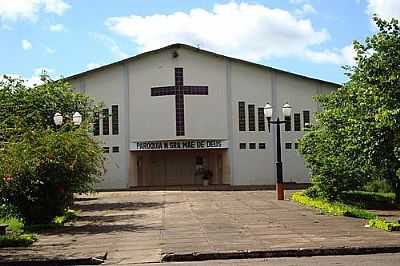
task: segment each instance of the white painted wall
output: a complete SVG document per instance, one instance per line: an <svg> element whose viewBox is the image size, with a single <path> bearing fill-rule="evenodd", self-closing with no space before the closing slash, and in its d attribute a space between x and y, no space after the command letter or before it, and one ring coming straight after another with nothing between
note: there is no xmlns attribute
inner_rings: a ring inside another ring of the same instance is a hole
<svg viewBox="0 0 400 266"><path fill-rule="evenodd" d="M224 60L213 56L195 53L185 49L177 49L179 57L173 58L172 53L174 49L153 54L139 60L129 63L130 90L131 92L129 101L132 115L130 121L130 142L157 140L190 139L226 139L228 132L226 125L226 92ZM185 136L177 137L175 119L175 96L151 96L151 87L174 85L175 67L184 67L184 85L208 85L208 95L190 95L184 96L185 108Z"/></svg>
<svg viewBox="0 0 400 266"><path fill-rule="evenodd" d="M71 81L73 87L82 92L86 93L94 98L98 101L104 103L104 108L109 108L109 112L111 115L111 105L119 105L119 120L120 122L118 135L112 135L111 121L111 117L109 118L110 122L109 129L109 135L102 135L103 122L100 118L100 136L94 137L102 143L102 146L110 147L110 153L105 155L107 159L105 162L105 173L103 177L101 177L102 181L97 186L98 189L113 189L126 188L128 180L128 156L125 155L128 153L128 146L126 142L125 135L127 125L122 122L126 120L126 113L122 112L125 105L124 92L125 88L123 76L123 67L120 65L114 65L104 70L89 73L83 77ZM112 153L112 146L119 146L120 152L118 153Z"/></svg>
<svg viewBox="0 0 400 266"><path fill-rule="evenodd" d="M254 185L273 184L274 180L272 163L273 159L273 151L271 135L266 126L266 131L258 131L258 126L257 107L263 107L266 102L272 102L271 72L265 70L258 67L248 65L240 63L231 62L231 87L232 99L231 103L232 113L232 128L233 136L231 148L233 155L233 185ZM245 101L246 105L246 131L239 132L239 120L238 101ZM248 131L248 104L254 104L256 111L256 131ZM250 150L248 144L254 141L257 145L256 150ZM248 145L245 150L240 150L238 144L242 142ZM266 143L266 149L262 150L258 149L258 143Z"/></svg>
<svg viewBox="0 0 400 266"><path fill-rule="evenodd" d="M276 179L275 169L276 137L275 132L276 126L271 124L271 133L269 133L267 127L265 132L258 131L258 126L257 107L263 107L267 101L276 108L277 114L283 120L282 110L281 108L287 101L292 107L291 131L285 131L283 123L281 126L281 144L283 168L284 181L302 183L309 182L309 172L306 168L302 157L295 148L295 144L305 131L294 131L294 120L293 113L301 113L301 124L303 128L303 110L310 110L311 121L313 121L313 113L318 112L318 107L317 103L313 101L312 97L322 92L326 93L335 89L324 83L313 80L299 77L294 75L268 70L241 63L232 63L231 71L232 103L232 124L233 140L232 144L233 156L233 185L255 185L274 184ZM246 131L240 133L238 122L238 101L245 101L246 105ZM248 131L248 104L256 104L256 132ZM258 150L258 144L265 141L267 145L266 150ZM257 149L253 150L249 149L249 142L257 143ZM240 150L238 145L242 142L247 144L246 150ZM285 143L292 143L292 149L285 149ZM275 99L273 96L273 90L272 86L276 86ZM275 82L271 81L275 75Z"/></svg>
<svg viewBox="0 0 400 266"><path fill-rule="evenodd" d="M110 66L100 71L90 72L72 81L74 87L103 102L110 108L114 103L119 105L120 134L116 136L112 135L110 122L110 135L98 137L107 147L120 146L120 153L109 153L106 165L107 171L98 188L128 188L128 160L132 157L128 150L129 143L140 141L188 139L215 139L228 140L230 147L228 151L232 185L262 185L275 183L274 146L274 133L269 133L266 123L266 131L259 131L257 109L267 102L280 107L288 101L293 108L293 113L300 112L303 120L302 110L309 110L313 112L319 110L317 105L311 97L322 92L327 92L333 89L329 84L281 72L204 53L182 47L177 49L168 49L143 56L135 60ZM174 67L184 67L184 85L205 85L209 87L209 96L185 95L185 136L177 137L175 130L175 96L151 96L151 87L174 85ZM308 182L308 172L301 157L294 148L294 144L304 133L293 131L294 119L292 115L292 132L282 131L282 151L285 181ZM246 132L239 132L238 101L246 102ZM255 104L256 131L252 132L248 131L248 104ZM285 150L284 142L292 142L292 150ZM239 145L242 141L247 144L247 150L240 150ZM266 150L258 149L258 143L266 143ZM250 150L248 145L253 142L257 145L256 150ZM171 54L176 50L179 55L176 59ZM135 175L135 166L131 166L131 175ZM281 108L278 108L279 114L282 119ZM130 184L135 184L134 177ZM131 165L137 161L131 160Z"/></svg>

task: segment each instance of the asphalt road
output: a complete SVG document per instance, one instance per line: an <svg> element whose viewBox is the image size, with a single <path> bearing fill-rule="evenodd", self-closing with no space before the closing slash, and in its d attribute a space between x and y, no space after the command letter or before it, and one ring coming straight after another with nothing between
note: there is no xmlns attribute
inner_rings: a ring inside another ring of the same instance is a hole
<svg viewBox="0 0 400 266"><path fill-rule="evenodd" d="M386 254L358 255L336 256L322 256L312 257L290 258L278 258L260 259L238 260L224 260L214 261L192 262L186 262L146 264L134 264L137 265L148 265L156 266L154 265L165 266L217 266L231 266L235 265L242 266L248 265L253 266L269 265L280 266L339 266L348 266L352 265L357 266L400 266L400 253L392 254L388 253Z"/></svg>

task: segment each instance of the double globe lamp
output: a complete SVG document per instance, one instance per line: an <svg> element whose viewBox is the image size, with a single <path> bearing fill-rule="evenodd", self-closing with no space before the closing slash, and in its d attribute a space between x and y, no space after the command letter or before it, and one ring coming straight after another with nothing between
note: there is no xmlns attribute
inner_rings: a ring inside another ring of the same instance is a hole
<svg viewBox="0 0 400 266"><path fill-rule="evenodd" d="M82 122L82 116L79 112L75 112L72 117L72 121L75 126L79 126ZM54 123L57 127L62 125L63 121L63 117L62 114L57 112L56 114L55 112L53 119Z"/></svg>
<svg viewBox="0 0 400 266"><path fill-rule="evenodd" d="M282 169L281 152L280 124L286 123L285 119L282 121L279 120L279 115L275 115L276 120L272 120L273 112L273 108L268 102L264 107L264 115L267 119L269 132L270 130L270 125L275 123L276 127L276 163L275 161L276 169L276 194L277 200L284 200L284 186ZM282 106L282 112L284 117L291 117L292 107L287 103Z"/></svg>

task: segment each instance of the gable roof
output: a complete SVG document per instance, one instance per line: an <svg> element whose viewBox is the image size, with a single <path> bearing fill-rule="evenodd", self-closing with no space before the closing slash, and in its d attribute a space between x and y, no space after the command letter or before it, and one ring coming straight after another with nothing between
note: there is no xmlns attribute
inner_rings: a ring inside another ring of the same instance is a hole
<svg viewBox="0 0 400 266"><path fill-rule="evenodd" d="M100 71L112 66L129 62L139 59L148 55L156 54L165 50L183 48L197 52L202 53L230 60L234 62L237 62L254 66L262 68L268 70L291 75L295 76L299 78L312 80L328 84L336 87L340 87L342 85L337 83L329 81L319 79L299 74L283 70L260 64L228 56L205 50L198 48L185 44L180 43L176 43L161 48L142 53L125 59L108 64L92 69L64 78L68 80L79 78L87 74L94 72Z"/></svg>

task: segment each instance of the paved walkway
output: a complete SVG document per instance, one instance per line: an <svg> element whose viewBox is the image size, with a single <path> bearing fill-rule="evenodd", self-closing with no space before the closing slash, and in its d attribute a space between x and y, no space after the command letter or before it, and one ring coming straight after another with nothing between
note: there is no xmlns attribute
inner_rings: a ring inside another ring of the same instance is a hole
<svg viewBox="0 0 400 266"><path fill-rule="evenodd" d="M39 241L29 248L0 249L0 260L23 258L37 259L59 257L66 258L100 256L108 252L107 265L152 262L159 262L164 253L221 252L244 250L263 250L297 248L339 247L350 246L400 245L400 232L391 233L376 229L364 227L365 221L351 218L320 215L318 210L301 207L290 201L276 201L274 192L270 191L137 191L133 192L106 192L97 194L95 198L83 198L76 203L81 212L81 217L75 225L42 233Z"/></svg>

